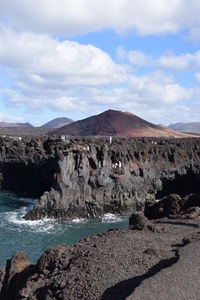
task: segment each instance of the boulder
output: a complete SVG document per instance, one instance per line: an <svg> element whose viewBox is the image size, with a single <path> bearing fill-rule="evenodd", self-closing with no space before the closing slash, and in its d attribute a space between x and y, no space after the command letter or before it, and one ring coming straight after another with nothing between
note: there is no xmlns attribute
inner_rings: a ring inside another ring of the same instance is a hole
<svg viewBox="0 0 200 300"><path fill-rule="evenodd" d="M21 274L25 270L30 266L30 262L29 261L26 253L24 253L16 252L10 260L8 260L6 266L5 271L1 272L0 277L1 275L1 286L2 286L0 295L0 299L14 299L16 282L18 282L17 279L17 275ZM13 280L15 283L14 287L13 285ZM19 282L21 283L16 285L19 285L23 282Z"/></svg>
<svg viewBox="0 0 200 300"><path fill-rule="evenodd" d="M148 203L145 205L144 214L148 219L157 219L167 217L170 215L176 215L180 213L181 209L181 205L182 199L179 195L175 194L171 194L163 198L158 202L153 203Z"/></svg>

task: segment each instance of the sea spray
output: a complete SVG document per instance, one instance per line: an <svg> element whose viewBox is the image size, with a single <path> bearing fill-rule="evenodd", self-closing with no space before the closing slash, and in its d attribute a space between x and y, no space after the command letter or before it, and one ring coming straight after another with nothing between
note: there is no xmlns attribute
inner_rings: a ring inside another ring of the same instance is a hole
<svg viewBox="0 0 200 300"><path fill-rule="evenodd" d="M0 254L1 252L0 261L0 265L5 265L6 260L12 256L15 251L23 251L27 252L29 257L32 262L35 262L46 249L57 244L72 244L81 239L87 236L103 232L111 228L125 228L128 224L128 217L110 214L106 214L101 218L88 220L88 219L77 218L70 221L66 221L50 219L46 219L33 221L26 221L23 217L28 210L33 206L36 200L28 197L7 192L0 191Z"/></svg>

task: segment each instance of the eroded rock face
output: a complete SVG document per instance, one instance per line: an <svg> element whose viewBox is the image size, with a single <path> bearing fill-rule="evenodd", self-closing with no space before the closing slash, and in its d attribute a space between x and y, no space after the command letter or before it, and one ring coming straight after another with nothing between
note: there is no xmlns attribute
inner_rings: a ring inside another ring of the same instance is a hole
<svg viewBox="0 0 200 300"><path fill-rule="evenodd" d="M108 212L115 213L125 213L140 210L146 201L152 201L156 198L162 198L171 193L182 194L186 195L199 189L200 173L200 139L196 138L182 139L137 139L113 138L111 145L108 138L89 138L71 139L46 138L40 139L16 141L1 139L0 144L0 181L3 188L22 191L29 190L37 191L41 197L33 209L24 218L29 219L39 219L45 217L68 219L74 217L98 217ZM185 181L190 183L186 187ZM184 185L186 190L181 190Z"/></svg>

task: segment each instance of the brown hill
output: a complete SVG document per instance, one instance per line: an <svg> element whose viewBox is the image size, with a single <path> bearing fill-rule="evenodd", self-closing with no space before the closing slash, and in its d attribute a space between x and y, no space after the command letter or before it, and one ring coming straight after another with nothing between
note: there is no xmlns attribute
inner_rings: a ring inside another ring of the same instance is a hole
<svg viewBox="0 0 200 300"><path fill-rule="evenodd" d="M182 132L189 133L200 134L200 122L190 122L188 123L179 123L171 124L168 126L170 129Z"/></svg>
<svg viewBox="0 0 200 300"><path fill-rule="evenodd" d="M185 137L186 135L182 133L174 131L170 129L155 125L140 118L133 114L127 112L123 112L114 110L109 110L97 115L78 121L74 122L68 125L62 127L52 132L53 133L59 135L85 136L119 136L142 137L167 137L171 136L176 137Z"/></svg>
<svg viewBox="0 0 200 300"><path fill-rule="evenodd" d="M57 118L52 120L45 124L41 126L41 128L54 129L62 127L69 124L73 122L73 120L65 117L60 117L62 118Z"/></svg>
<svg viewBox="0 0 200 300"><path fill-rule="evenodd" d="M0 128L33 128L33 126L29 123L14 123L4 122L0 122Z"/></svg>

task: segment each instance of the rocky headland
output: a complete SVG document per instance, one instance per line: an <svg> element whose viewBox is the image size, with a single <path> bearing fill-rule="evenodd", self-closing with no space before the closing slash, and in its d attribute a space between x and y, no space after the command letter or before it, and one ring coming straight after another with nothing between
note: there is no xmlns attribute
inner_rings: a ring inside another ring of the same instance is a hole
<svg viewBox="0 0 200 300"><path fill-rule="evenodd" d="M173 193L185 197L199 190L200 172L200 138L173 139L140 138L136 139L126 138L113 138L111 144L108 138L65 138L43 137L45 138L24 139L20 140L4 138L0 138L0 184L3 189L20 192L32 192L37 195L39 199L35 206L24 218L33 220L47 217L69 219L75 217L97 217L109 212L114 213L128 213L142 209L145 202L160 199Z"/></svg>

